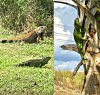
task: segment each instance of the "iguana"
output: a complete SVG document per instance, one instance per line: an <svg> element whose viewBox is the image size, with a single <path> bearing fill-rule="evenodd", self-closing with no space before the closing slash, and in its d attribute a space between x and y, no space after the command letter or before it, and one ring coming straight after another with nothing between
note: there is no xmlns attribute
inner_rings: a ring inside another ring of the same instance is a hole
<svg viewBox="0 0 100 95"><path fill-rule="evenodd" d="M79 22L79 18L76 18L74 22L74 27L75 25L73 36L74 34L74 38L78 49L78 53L79 53L82 59L78 65L75 69L73 74L74 76L77 72L80 66L83 64L85 70L86 68L84 64L84 59L85 61L84 56L84 54L83 45L86 40L85 35L85 29L82 29L82 27ZM86 74L86 71L85 72Z"/></svg>
<svg viewBox="0 0 100 95"><path fill-rule="evenodd" d="M22 66L35 67L40 67L40 68L46 64L48 64L48 61L52 58L50 57L44 57L41 59L34 59L23 62L19 64L14 65L17 66Z"/></svg>
<svg viewBox="0 0 100 95"><path fill-rule="evenodd" d="M43 35L46 28L46 26L39 26L37 29L33 30L32 30L28 33L25 35L18 37L14 37L6 39L1 40L0 42L3 43L8 43L19 42L32 43L39 42L40 39L43 40Z"/></svg>
<svg viewBox="0 0 100 95"><path fill-rule="evenodd" d="M85 77L84 77L84 82L82 87L81 93L83 90L84 89L84 86L86 81L86 75L87 75L87 73L88 72L86 68L86 64L85 64L85 61L86 59L84 59L84 55L85 55L84 45L87 43L87 40L86 39L88 39L85 37L85 33L86 31L85 31L83 23L82 23L83 26L80 25L80 23L79 23L79 18L77 18L75 19L74 26L75 26L73 35L74 34L74 38L78 49L78 52L80 54L81 57L81 60L75 69L73 73L73 76L75 76L79 68L80 68L81 65L83 65L84 68L84 74L85 74ZM83 22L84 22L84 21Z"/></svg>

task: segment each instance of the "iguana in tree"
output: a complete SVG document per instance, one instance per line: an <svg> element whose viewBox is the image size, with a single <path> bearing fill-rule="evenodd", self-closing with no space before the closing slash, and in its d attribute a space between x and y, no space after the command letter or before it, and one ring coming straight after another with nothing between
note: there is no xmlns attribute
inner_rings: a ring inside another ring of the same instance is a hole
<svg viewBox="0 0 100 95"><path fill-rule="evenodd" d="M37 29L33 30L32 30L28 33L25 35L19 37L15 37L6 39L0 41L2 43L9 43L18 42L31 43L39 42L40 38L42 41L43 39L44 34L43 36L45 29L46 31L46 26L39 26Z"/></svg>
<svg viewBox="0 0 100 95"><path fill-rule="evenodd" d="M75 69L73 73L73 76L75 76L77 72L81 65L83 65L84 69L84 74L85 74L83 86L81 92L83 91L86 80L86 76L88 71L87 72L85 61L87 59L84 59L85 51L84 46L87 42L87 38L85 36L86 29L85 31L84 27L84 23L82 23L82 27L79 22L79 18L76 18L74 22L74 26L75 26L74 31L73 35L74 33L74 38L78 49L78 53L79 53L81 57L81 61L80 62Z"/></svg>
<svg viewBox="0 0 100 95"><path fill-rule="evenodd" d="M74 39L76 43L78 50L78 51L80 54L83 59L83 48L82 44L84 39L83 39L82 35L82 31L81 27L79 23L79 19L77 18L76 17L74 24L75 27L73 35L74 35Z"/></svg>
<svg viewBox="0 0 100 95"><path fill-rule="evenodd" d="M83 28L82 27L79 22L79 18L76 18L74 22L74 28L75 26L74 30L74 34L73 32L74 38L74 39L76 43L78 49L78 53L79 53L82 59L78 65L75 69L73 73L73 75L75 75L82 64L83 64L85 70L85 67L86 69L84 62L85 58L84 60L84 54L83 45L86 41L85 34L85 29ZM86 75L86 70L85 73Z"/></svg>

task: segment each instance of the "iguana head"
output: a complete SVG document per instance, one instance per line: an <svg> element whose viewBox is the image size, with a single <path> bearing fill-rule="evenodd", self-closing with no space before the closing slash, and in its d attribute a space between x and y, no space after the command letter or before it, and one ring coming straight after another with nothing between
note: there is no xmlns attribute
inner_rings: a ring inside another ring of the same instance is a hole
<svg viewBox="0 0 100 95"><path fill-rule="evenodd" d="M76 18L74 22L75 29L76 28L81 25L79 23L79 18Z"/></svg>
<svg viewBox="0 0 100 95"><path fill-rule="evenodd" d="M45 26L40 26L35 30L39 31L37 32L40 33L46 30L47 27Z"/></svg>
<svg viewBox="0 0 100 95"><path fill-rule="evenodd" d="M42 59L45 61L48 61L52 58L50 57L43 57Z"/></svg>

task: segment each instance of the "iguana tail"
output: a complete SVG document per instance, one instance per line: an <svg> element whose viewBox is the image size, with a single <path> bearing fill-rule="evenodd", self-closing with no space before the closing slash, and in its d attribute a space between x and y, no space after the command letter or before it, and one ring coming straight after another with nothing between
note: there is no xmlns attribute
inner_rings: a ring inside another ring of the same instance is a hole
<svg viewBox="0 0 100 95"><path fill-rule="evenodd" d="M11 43L16 42L20 42L20 40L11 40L3 39L5 40L0 40L0 43Z"/></svg>
<svg viewBox="0 0 100 95"><path fill-rule="evenodd" d="M0 40L0 43L6 43L8 41L6 40Z"/></svg>

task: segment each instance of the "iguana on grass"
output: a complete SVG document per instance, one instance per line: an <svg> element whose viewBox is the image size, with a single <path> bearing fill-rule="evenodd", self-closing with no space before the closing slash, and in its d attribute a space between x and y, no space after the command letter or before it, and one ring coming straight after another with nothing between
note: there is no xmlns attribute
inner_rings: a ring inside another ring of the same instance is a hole
<svg viewBox="0 0 100 95"><path fill-rule="evenodd" d="M28 33L25 35L19 37L15 37L1 40L0 42L3 43L9 43L18 42L31 43L39 42L40 39L43 40L43 35L46 28L46 26L39 26L37 29L33 30L32 30Z"/></svg>
<svg viewBox="0 0 100 95"><path fill-rule="evenodd" d="M14 65L17 66L22 66L35 67L40 67L40 68L46 64L48 64L48 61L52 58L50 57L45 57L41 59L34 59L23 62L19 64Z"/></svg>

